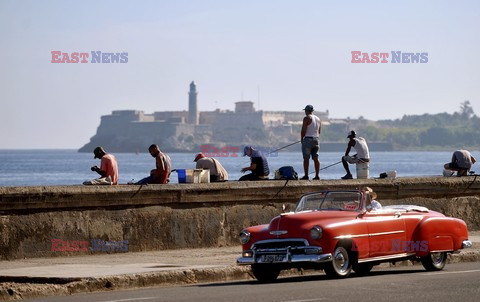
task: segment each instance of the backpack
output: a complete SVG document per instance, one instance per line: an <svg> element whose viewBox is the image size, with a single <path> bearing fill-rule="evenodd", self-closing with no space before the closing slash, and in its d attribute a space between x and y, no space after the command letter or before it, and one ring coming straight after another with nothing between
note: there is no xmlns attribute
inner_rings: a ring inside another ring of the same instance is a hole
<svg viewBox="0 0 480 302"><path fill-rule="evenodd" d="M298 175L297 173L292 166L284 166L279 168L280 179L293 180L298 180Z"/></svg>

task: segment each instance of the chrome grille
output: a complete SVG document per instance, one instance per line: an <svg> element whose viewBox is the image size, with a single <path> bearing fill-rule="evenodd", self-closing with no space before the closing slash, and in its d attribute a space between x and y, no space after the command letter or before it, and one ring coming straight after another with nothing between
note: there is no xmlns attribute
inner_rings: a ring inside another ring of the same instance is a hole
<svg viewBox="0 0 480 302"><path fill-rule="evenodd" d="M307 246L309 245L307 240L303 239L273 239L271 240L267 240L259 241L255 243L252 245L252 249L285 249L289 247L291 248L294 247L302 247Z"/></svg>

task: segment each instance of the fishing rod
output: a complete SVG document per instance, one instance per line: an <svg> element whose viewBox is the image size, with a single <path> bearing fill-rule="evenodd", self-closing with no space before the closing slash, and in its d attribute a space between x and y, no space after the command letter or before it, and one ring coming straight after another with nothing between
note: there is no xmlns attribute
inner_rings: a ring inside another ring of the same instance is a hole
<svg viewBox="0 0 480 302"><path fill-rule="evenodd" d="M302 141L296 141L296 142L289 144L285 146L279 148L275 150L271 151L268 153L266 154L268 155L270 154L286 148L290 146L294 145L301 142Z"/></svg>
<svg viewBox="0 0 480 302"><path fill-rule="evenodd" d="M274 150L269 152L266 154L264 155L268 155L270 154L286 148L301 142L302 141L296 141L296 142L289 144Z"/></svg>
<svg viewBox="0 0 480 302"><path fill-rule="evenodd" d="M338 161L340 162L337 162L333 164L327 166L320 169L319 171L323 170L338 164L341 163L342 163L342 161Z"/></svg>
<svg viewBox="0 0 480 302"><path fill-rule="evenodd" d="M340 162L337 162L333 164L327 166L320 169L318 170L320 171L328 168L338 164L341 163L342 163L342 161L338 161ZM309 175L315 173L315 171L313 171L309 173Z"/></svg>

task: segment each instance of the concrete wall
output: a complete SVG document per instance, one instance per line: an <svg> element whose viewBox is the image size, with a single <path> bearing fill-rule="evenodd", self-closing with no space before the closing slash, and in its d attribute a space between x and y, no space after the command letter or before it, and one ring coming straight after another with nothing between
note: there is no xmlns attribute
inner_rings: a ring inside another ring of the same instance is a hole
<svg viewBox="0 0 480 302"><path fill-rule="evenodd" d="M458 178L405 178L393 180L362 180L340 181L335 180L315 182L305 181L291 181L284 187L285 181L251 182L235 182L204 184L189 184L103 187L99 186L19 187L0 187L0 259L9 259L94 253L90 251L51 251L53 238L68 241L89 241L94 238L109 241L128 240L128 251L142 251L181 248L226 246L239 244L237 235L243 227L267 222L280 212L283 203L293 205L303 193L328 189L348 189L369 186L376 191L382 204L418 204L465 220L471 230L480 230L480 180L473 177Z"/></svg>

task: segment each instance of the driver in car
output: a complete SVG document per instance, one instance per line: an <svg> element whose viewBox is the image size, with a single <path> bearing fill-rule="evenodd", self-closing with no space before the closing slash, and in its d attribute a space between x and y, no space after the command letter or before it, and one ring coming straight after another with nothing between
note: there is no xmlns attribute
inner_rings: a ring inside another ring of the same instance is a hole
<svg viewBox="0 0 480 302"><path fill-rule="evenodd" d="M366 203L367 208L370 206L372 210L378 210L382 208L382 205L376 200L377 196L377 194L369 187L364 187L363 190L368 196L367 199L367 205Z"/></svg>

